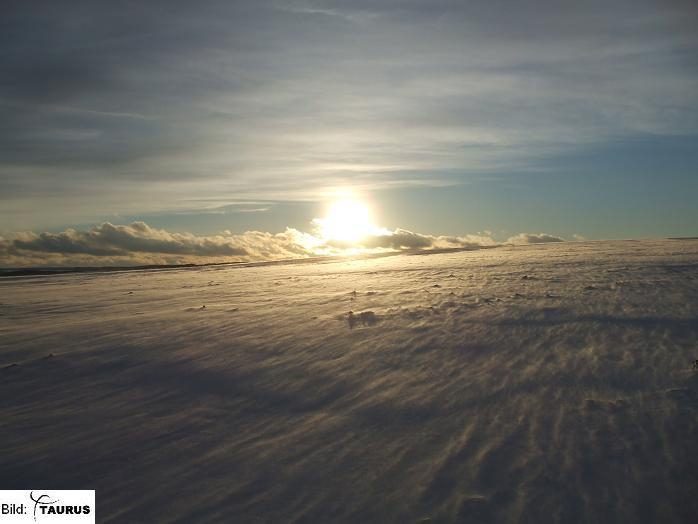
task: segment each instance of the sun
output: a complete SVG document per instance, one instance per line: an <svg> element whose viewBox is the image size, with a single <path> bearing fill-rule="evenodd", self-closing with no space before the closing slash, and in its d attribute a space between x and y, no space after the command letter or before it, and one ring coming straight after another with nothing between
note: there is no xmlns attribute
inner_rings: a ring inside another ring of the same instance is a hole
<svg viewBox="0 0 698 524"><path fill-rule="evenodd" d="M315 220L319 226L321 236L326 240L340 242L350 244L355 244L359 242L364 238L375 233L377 227L372 223L369 208L363 203L357 200L349 199L334 201L330 206L325 217L325 218Z"/></svg>

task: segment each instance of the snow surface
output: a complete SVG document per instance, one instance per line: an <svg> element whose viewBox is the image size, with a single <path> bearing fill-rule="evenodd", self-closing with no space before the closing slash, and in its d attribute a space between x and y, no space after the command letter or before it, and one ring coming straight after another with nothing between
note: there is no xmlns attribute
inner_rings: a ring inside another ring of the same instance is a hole
<svg viewBox="0 0 698 524"><path fill-rule="evenodd" d="M698 354L698 240L666 240L548 244L448 253L254 267L223 266L191 269L9 278L0 280L0 488L97 489L97 520L117 522L415 522L429 518L433 522L695 522L698 514L698 373L690 369Z"/></svg>

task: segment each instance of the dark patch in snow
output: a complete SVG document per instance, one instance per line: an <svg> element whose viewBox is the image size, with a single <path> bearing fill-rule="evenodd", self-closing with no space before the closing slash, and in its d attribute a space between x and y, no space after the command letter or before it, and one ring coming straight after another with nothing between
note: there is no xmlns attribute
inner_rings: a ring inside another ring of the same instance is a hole
<svg viewBox="0 0 698 524"><path fill-rule="evenodd" d="M377 315L372 311L366 311L355 313L352 311L348 312L347 319L350 329L353 329L356 325L360 324L364 326L369 326L373 325L377 323L378 319Z"/></svg>

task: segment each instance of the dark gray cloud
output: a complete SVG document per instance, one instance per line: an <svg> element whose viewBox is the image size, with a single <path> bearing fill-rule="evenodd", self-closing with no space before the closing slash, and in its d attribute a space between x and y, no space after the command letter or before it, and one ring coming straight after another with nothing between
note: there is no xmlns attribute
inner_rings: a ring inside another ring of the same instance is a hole
<svg viewBox="0 0 698 524"><path fill-rule="evenodd" d="M410 249L433 247L434 241L432 237L411 232L406 230L399 229L388 235L378 236L372 237L363 243L366 247L373 248Z"/></svg>
<svg viewBox="0 0 698 524"><path fill-rule="evenodd" d="M58 233L25 234L14 240L13 245L14 249L47 253L86 254L96 256L112 256L133 253L154 253L180 255L211 256L244 256L249 254L244 248L234 244L228 237L198 237L190 234L172 233L162 230L153 229L143 222L135 222L129 225L114 225L110 223L104 223L87 231L78 231L71 229Z"/></svg>
<svg viewBox="0 0 698 524"><path fill-rule="evenodd" d="M362 241L361 245L367 248L381 248L397 250L444 248L473 248L496 245L496 243L489 235L485 234L458 236L438 236L421 234L398 228L396 230L383 235L372 236Z"/></svg>
<svg viewBox="0 0 698 524"><path fill-rule="evenodd" d="M386 231L382 234L372 235L354 242L347 242L339 240L328 240L325 245L339 249L349 249L358 245L364 248L371 249L389 249L393 250L414 249L422 249L434 247L437 237L416 233L402 229L397 229L394 231Z"/></svg>

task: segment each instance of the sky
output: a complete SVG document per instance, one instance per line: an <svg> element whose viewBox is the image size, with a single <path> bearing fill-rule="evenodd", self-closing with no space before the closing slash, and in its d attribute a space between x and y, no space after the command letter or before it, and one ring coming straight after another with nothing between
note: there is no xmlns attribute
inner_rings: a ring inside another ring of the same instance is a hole
<svg viewBox="0 0 698 524"><path fill-rule="evenodd" d="M435 238L488 238L487 243L542 234L566 240L698 235L698 6L690 0L471 2L441 0L325 1L28 1L5 2L0 31L0 265L126 261L130 253L148 253L147 261L172 261L185 255L260 258L324 252L316 239L297 243L305 235L317 236L316 226L333 201L349 196L367 204L383 237L406 231L442 246ZM109 226L136 239L169 238L173 244L163 252L105 239ZM251 249L249 233L288 236L277 245ZM207 243L228 246L212 253L200 248Z"/></svg>

